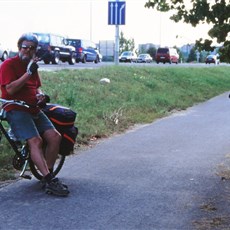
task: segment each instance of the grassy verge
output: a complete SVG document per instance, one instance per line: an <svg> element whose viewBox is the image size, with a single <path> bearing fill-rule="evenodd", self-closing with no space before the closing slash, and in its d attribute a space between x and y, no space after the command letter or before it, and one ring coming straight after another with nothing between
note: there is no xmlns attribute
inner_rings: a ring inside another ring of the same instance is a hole
<svg viewBox="0 0 230 230"><path fill-rule="evenodd" d="M229 68L225 67L211 68L142 68L119 66L114 66L93 70L83 70L73 71L67 70L53 73L49 72L42 72L43 88L51 97L54 102L69 106L78 112L78 117L77 124L80 130L79 141L86 143L92 137L102 137L107 136L115 132L119 132L124 130L136 123L146 123L151 122L156 118L166 115L168 111L184 109L198 102L204 101L229 89L230 87ZM99 83L100 79L105 77L109 78L112 83L104 85Z"/></svg>
<svg viewBox="0 0 230 230"><path fill-rule="evenodd" d="M229 67L225 66L215 66L195 68L181 67L141 67L141 68L126 66L111 66L96 69L74 70L65 70L54 72L40 72L43 84L43 91L50 95L52 102L70 107L78 113L78 117L76 123L80 131L78 139L78 143L83 144L88 144L90 139L104 137L108 136L114 133L118 133L137 123L147 123L151 122L155 119L167 115L169 111L178 110L182 110L196 103L201 102L229 90L230 84ZM9 172L11 154L5 145L1 144L0 151L5 154L0 154L0 161L1 175L6 165ZM110 84L100 84L100 79L105 77L110 79Z"/></svg>

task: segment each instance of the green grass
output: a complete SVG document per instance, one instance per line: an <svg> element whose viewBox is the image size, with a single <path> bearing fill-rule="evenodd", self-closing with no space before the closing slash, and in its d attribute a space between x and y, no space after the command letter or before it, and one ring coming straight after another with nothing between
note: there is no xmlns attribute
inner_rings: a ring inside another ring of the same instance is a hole
<svg viewBox="0 0 230 230"><path fill-rule="evenodd" d="M110 136L111 134L122 132L135 124L149 123L160 117L166 116L171 111L185 109L195 104L206 100L229 90L230 86L230 68L226 66L192 67L150 67L111 66L96 69L74 70L65 70L54 72L40 72L43 86L43 91L50 95L51 101L71 108L78 113L76 124L79 129L78 143L83 144L88 144L90 139ZM0 149L1 153L7 154L0 154L0 168L4 168L8 161L8 150L1 144ZM105 77L110 79L111 84L100 84L100 79Z"/></svg>
<svg viewBox="0 0 230 230"><path fill-rule="evenodd" d="M110 135L115 132L120 132L137 123L146 123L151 122L156 118L167 115L168 111L184 109L198 102L204 101L229 89L230 85L229 67L191 68L177 68L173 67L159 68L146 67L142 68L123 66L113 66L91 70L66 70L59 72L42 72L43 88L51 97L53 102L62 104L70 107L78 112L78 118L76 122L80 132L78 141L86 143L92 137L102 137ZM111 84L99 84L100 79L105 77L111 80Z"/></svg>

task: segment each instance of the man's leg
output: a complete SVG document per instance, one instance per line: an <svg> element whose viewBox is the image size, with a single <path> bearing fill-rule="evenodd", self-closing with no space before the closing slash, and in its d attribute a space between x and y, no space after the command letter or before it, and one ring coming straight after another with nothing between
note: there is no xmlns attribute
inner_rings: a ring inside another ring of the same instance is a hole
<svg viewBox="0 0 230 230"><path fill-rule="evenodd" d="M49 169L45 160L42 147L43 142L41 137L34 137L27 140L30 149L30 153L31 157L32 160L44 177L49 174Z"/></svg>
<svg viewBox="0 0 230 230"><path fill-rule="evenodd" d="M46 176L49 172L43 153L42 147L43 143L42 139L35 125L32 115L24 111L21 111L14 110L7 112L7 119L15 136L19 139L22 140L27 140L30 150L31 157L33 161L43 175L44 176Z"/></svg>
<svg viewBox="0 0 230 230"><path fill-rule="evenodd" d="M55 128L52 123L48 118L43 112L41 112L34 117L34 120L36 127L41 135L45 143L44 154L46 161L47 164L49 169L52 169L57 158L57 156L59 152L59 147L61 140L61 135Z"/></svg>
<svg viewBox="0 0 230 230"><path fill-rule="evenodd" d="M54 165L57 158L59 152L59 148L61 140L61 136L59 132L55 129L50 129L46 131L45 131L43 135L44 140L46 141L46 145L45 154L46 162L48 166L49 169L52 169Z"/></svg>
<svg viewBox="0 0 230 230"><path fill-rule="evenodd" d="M48 119L47 122L47 117L39 114L35 117L28 113L23 111L17 111L13 111L7 112L7 119L10 124L12 130L16 137L21 140L27 140L30 150L31 159L32 159L34 163L37 167L44 177L44 181L46 182L46 192L61 196L65 196L69 194L68 190L58 179L54 177L52 173L50 173L44 156L43 149L43 141L36 126L39 124L41 124L42 133L44 133L48 130L55 130L51 123L51 126ZM56 134L51 135L52 140L56 139L60 135L56 130ZM45 135L49 136L48 134Z"/></svg>

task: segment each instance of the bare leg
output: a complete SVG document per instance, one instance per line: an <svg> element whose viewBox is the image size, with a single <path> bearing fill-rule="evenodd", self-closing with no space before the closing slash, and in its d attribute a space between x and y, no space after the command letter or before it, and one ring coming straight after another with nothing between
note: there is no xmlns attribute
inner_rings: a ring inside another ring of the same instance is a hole
<svg viewBox="0 0 230 230"><path fill-rule="evenodd" d="M47 145L46 146L45 152L46 162L49 169L53 168L54 165L57 158L59 152L59 148L61 140L61 136L59 132L57 130L51 129L49 130L48 130L43 134L43 138L45 139Z"/></svg>
<svg viewBox="0 0 230 230"><path fill-rule="evenodd" d="M42 138L40 137L33 137L28 140L28 144L30 149L31 158L34 163L38 168L41 173L45 176L49 173L49 170L45 160L42 147L43 143Z"/></svg>

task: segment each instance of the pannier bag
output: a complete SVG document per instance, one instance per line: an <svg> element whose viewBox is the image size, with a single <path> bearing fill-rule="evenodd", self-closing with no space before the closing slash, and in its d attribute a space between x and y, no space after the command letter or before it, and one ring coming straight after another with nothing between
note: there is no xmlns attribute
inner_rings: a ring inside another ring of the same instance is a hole
<svg viewBox="0 0 230 230"><path fill-rule="evenodd" d="M59 151L61 155L65 155L65 156L69 155L73 152L74 148L75 141L78 133L78 131L77 127L73 126L68 128L60 130L59 132L62 134L62 138L60 146L60 151Z"/></svg>
<svg viewBox="0 0 230 230"><path fill-rule="evenodd" d="M76 117L76 112L75 112L69 108L56 104L46 104L46 106L42 109L43 111L49 118L55 126L57 128L72 127L74 124Z"/></svg>
<svg viewBox="0 0 230 230"><path fill-rule="evenodd" d="M76 117L76 112L75 112L69 108L61 106L57 104L46 104L46 106L42 109L43 111L51 121L54 125L56 129L60 132L62 136L62 140L60 146L60 154L64 155L68 155L71 154L74 148L75 141L78 133L78 128L74 126L74 124Z"/></svg>

